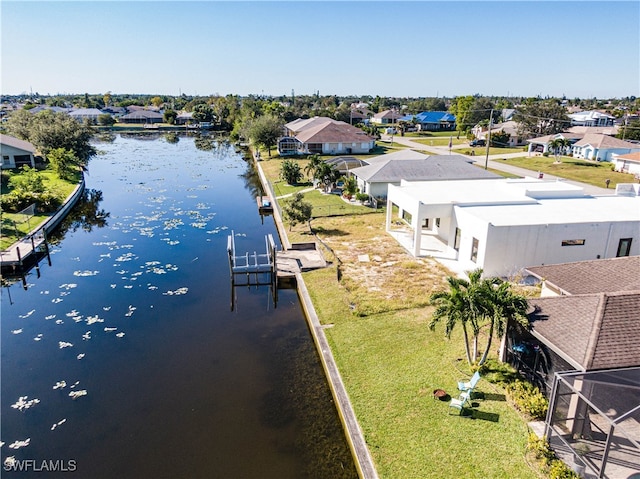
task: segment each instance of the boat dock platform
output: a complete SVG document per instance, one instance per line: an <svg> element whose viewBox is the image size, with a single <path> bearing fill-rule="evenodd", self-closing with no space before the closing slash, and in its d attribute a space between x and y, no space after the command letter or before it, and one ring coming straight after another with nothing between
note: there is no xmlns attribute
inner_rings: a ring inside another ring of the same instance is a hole
<svg viewBox="0 0 640 479"><path fill-rule="evenodd" d="M269 196L257 196L256 198L258 209L260 214L269 214L273 213L273 204Z"/></svg>

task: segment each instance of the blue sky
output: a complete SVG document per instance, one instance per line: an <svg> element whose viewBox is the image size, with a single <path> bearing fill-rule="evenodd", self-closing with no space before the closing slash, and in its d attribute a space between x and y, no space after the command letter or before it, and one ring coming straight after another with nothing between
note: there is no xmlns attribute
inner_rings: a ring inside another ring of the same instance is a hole
<svg viewBox="0 0 640 479"><path fill-rule="evenodd" d="M410 96L500 95L594 97L640 96L640 1L609 2L501 1L354 1L319 2L305 1L271 2L172 1L46 2L1 0L1 93L14 94L32 91L44 94L81 93L223 94L249 94L290 95L292 88L296 94Z"/></svg>

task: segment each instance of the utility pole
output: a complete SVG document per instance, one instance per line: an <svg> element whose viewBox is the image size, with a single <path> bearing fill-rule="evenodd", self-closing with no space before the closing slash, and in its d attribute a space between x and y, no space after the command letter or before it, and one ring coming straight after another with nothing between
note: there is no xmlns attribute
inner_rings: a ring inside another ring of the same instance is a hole
<svg viewBox="0 0 640 479"><path fill-rule="evenodd" d="M488 166L488 160L490 145L491 138L492 120L494 110L492 109L491 109L489 122L487 138L486 149L485 166L485 170L487 170Z"/></svg>

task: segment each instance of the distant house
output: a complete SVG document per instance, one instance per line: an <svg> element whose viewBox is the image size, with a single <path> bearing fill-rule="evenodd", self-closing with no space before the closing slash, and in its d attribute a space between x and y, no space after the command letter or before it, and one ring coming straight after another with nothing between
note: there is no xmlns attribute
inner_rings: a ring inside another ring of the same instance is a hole
<svg viewBox="0 0 640 479"><path fill-rule="evenodd" d="M632 143L613 137L607 135L597 134L586 134L583 138L573 144L572 151L574 157L600 161L613 161L612 154L624 154L636 152L640 152L640 144Z"/></svg>
<svg viewBox="0 0 640 479"><path fill-rule="evenodd" d="M613 126L615 121L615 117L611 115L597 111L583 111L579 112L568 114L572 126L601 127Z"/></svg>
<svg viewBox="0 0 640 479"><path fill-rule="evenodd" d="M621 154L612 153L612 161L614 161L615 169L617 171L625 173L633 174L636 178L640 178L640 152L633 152L635 153Z"/></svg>
<svg viewBox="0 0 640 479"><path fill-rule="evenodd" d="M370 119L374 114L364 107L354 107L350 109L350 124L364 123L368 123Z"/></svg>
<svg viewBox="0 0 640 479"><path fill-rule="evenodd" d="M425 111L415 115L415 121L420 131L451 131L456 129L456 120L455 116L447 112L441 111Z"/></svg>
<svg viewBox="0 0 640 479"><path fill-rule="evenodd" d="M554 264L598 258L609 258L626 255L640 255L640 184L617 184L615 195L587 196L582 188L562 181L544 181L532 178L519 179L454 180L446 181L414 182L402 181L400 186L388 185L386 230L414 256L432 256L443 261L452 271L462 272L480 268L489 276L512 277L531 265ZM399 225L392 220L395 211L401 220Z"/></svg>
<svg viewBox="0 0 640 479"><path fill-rule="evenodd" d="M178 114L175 121L177 125L183 125L193 123L195 123L195 120L193 118L193 112L187 112L183 111Z"/></svg>
<svg viewBox="0 0 640 479"><path fill-rule="evenodd" d="M544 136L526 140L529 144L528 151L530 153L550 153L551 151L549 145L553 140L562 138L568 140L572 145L584 137L584 134L563 132L558 134L546 135ZM570 152L570 146L568 150Z"/></svg>
<svg viewBox="0 0 640 479"><path fill-rule="evenodd" d="M20 168L25 165L35 167L35 161L34 157L35 151L35 147L29 142L4 134L0 134L0 153L2 157L1 169L13 169Z"/></svg>
<svg viewBox="0 0 640 479"><path fill-rule="evenodd" d="M360 129L343 122L324 117L316 117L307 119L297 119L285 125L285 136L278 141L278 151L280 155L313 154L337 155L348 154L358 154L369 153L375 146L375 140Z"/></svg>
<svg viewBox="0 0 640 479"><path fill-rule="evenodd" d="M397 123L402 116L397 110L384 110L384 111L374 114L370 121L373 123L381 125Z"/></svg>
<svg viewBox="0 0 640 479"><path fill-rule="evenodd" d="M148 110L140 109L136 109L129 113L120 117L118 122L127 123L143 124L152 123L161 123L163 120L163 115L157 112Z"/></svg>
<svg viewBox="0 0 640 479"><path fill-rule="evenodd" d="M358 187L361 192L377 198L387 198L388 185L400 185L402 180L413 181L425 181L463 179L475 179L498 178L498 175L472 165L472 161L460 155L428 155L408 149L375 157L366 160L368 165L350 170L350 174L356 178Z"/></svg>
<svg viewBox="0 0 640 479"><path fill-rule="evenodd" d="M506 144L497 146L504 147L515 147L524 145L527 142L519 135L516 122L514 121L508 121L494 125L491 130L492 134L501 132L508 133L509 138ZM488 127L484 127L477 125L472 130L472 132L477 139L487 140Z"/></svg>
<svg viewBox="0 0 640 479"><path fill-rule="evenodd" d="M103 114L101 110L94 108L82 108L69 111L69 116L70 116L78 121L83 122L90 121L88 122L96 123L99 116Z"/></svg>
<svg viewBox="0 0 640 479"><path fill-rule="evenodd" d="M118 118L123 115L127 114L127 109L123 107L113 106L108 106L102 109L102 113L107 113L111 114L114 118Z"/></svg>

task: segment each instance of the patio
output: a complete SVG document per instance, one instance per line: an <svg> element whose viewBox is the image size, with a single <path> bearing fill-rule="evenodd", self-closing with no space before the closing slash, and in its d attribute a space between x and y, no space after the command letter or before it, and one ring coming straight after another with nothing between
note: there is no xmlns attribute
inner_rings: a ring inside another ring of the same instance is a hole
<svg viewBox="0 0 640 479"><path fill-rule="evenodd" d="M640 368L621 369L586 372L571 372L557 373L555 379L545 426L545 435L557 455L585 478L627 479L640 477Z"/></svg>

